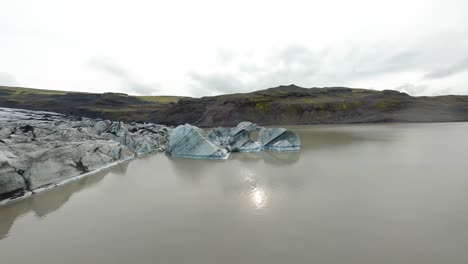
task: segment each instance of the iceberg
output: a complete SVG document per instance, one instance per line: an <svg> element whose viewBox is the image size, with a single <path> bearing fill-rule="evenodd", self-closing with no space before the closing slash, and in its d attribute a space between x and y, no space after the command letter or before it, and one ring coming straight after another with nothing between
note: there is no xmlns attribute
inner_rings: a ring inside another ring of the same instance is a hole
<svg viewBox="0 0 468 264"><path fill-rule="evenodd" d="M300 139L297 134L289 130L282 128L261 128L259 135L259 144L263 149L279 151L292 151L299 150L301 143Z"/></svg>
<svg viewBox="0 0 468 264"><path fill-rule="evenodd" d="M171 132L168 146L166 151L169 155L181 157L197 158L220 159L226 159L230 156L228 150L218 145L211 141L203 130L195 126L185 124L177 127Z"/></svg>
<svg viewBox="0 0 468 264"><path fill-rule="evenodd" d="M174 156L194 158L225 159L229 157L229 153L234 152L258 152L263 150L282 151L295 151L300 149L300 138L293 132L284 128L264 128L250 122L245 121L240 123L236 127L230 128L218 127L214 128L207 133L198 127L187 124L178 126L171 132L167 149L168 154ZM254 132L259 132L258 141L254 141L250 135Z"/></svg>

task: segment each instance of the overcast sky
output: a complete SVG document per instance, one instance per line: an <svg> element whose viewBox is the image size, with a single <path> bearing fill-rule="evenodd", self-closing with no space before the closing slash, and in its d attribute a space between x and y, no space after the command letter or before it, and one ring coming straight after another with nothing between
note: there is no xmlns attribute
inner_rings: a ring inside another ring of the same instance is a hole
<svg viewBox="0 0 468 264"><path fill-rule="evenodd" d="M206 0L189 1L91 0L70 1L62 0L0 0L0 85L8 85L65 90L95 92L123 92L131 94L199 96L251 91L292 83L306 87L341 86L378 89L396 89L415 95L468 94L468 0L379 0L272 1L238 0L234 1Z"/></svg>

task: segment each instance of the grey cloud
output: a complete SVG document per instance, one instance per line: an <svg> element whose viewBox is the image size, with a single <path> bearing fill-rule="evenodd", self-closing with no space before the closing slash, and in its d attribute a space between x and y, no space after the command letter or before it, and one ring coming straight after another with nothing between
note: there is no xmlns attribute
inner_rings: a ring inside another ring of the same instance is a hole
<svg viewBox="0 0 468 264"><path fill-rule="evenodd" d="M95 58L90 61L90 65L107 73L115 77L119 78L124 77L128 77L128 75L127 71L120 66L114 63L107 59L99 59Z"/></svg>
<svg viewBox="0 0 468 264"><path fill-rule="evenodd" d="M192 94L199 95L205 93L230 93L241 92L272 87L284 84L295 84L308 87L316 86L333 85L339 86L349 84L351 80L368 76L397 71L407 67L408 62L413 60L416 54L408 51L394 53L389 56L383 56L389 50L384 48L376 49L368 53L364 50L351 50L347 56L345 62L341 61L331 55L335 51L331 47L318 50L314 50L298 45L292 45L281 50L274 55L267 57L264 64L257 64L241 57L237 66L237 71L218 73L201 73L193 71L188 74L192 81ZM379 60L374 59L377 55ZM222 66L224 61L219 62Z"/></svg>
<svg viewBox="0 0 468 264"><path fill-rule="evenodd" d="M239 79L232 75L226 74L221 74L217 73L213 74L205 75L193 72L187 73L194 83L192 87L192 91L193 95L198 96L202 96L208 93L230 93L244 89L244 85Z"/></svg>
<svg viewBox="0 0 468 264"><path fill-rule="evenodd" d="M435 96L445 95L452 94L460 94L452 87L433 87L428 85L422 84L406 83L406 84L396 87L393 89L398 91L407 93L414 96L428 95Z"/></svg>
<svg viewBox="0 0 468 264"><path fill-rule="evenodd" d="M135 92L135 93L143 95L150 95L156 91L158 90L158 85L155 84L151 85L143 84L130 79L126 79L122 81L122 85L124 89Z"/></svg>
<svg viewBox="0 0 468 264"><path fill-rule="evenodd" d="M233 52L225 49L222 49L218 51L217 58L222 64L230 64L235 57L237 55Z"/></svg>
<svg viewBox="0 0 468 264"><path fill-rule="evenodd" d="M134 79L130 73L124 68L108 59L101 59L95 58L89 61L90 66L99 70L119 80L121 83L122 88L129 92L133 92L138 94L147 95L151 94L158 90L159 86L158 84L151 85L142 83Z"/></svg>
<svg viewBox="0 0 468 264"><path fill-rule="evenodd" d="M253 59L247 54L235 53L224 50L219 57L217 72L200 72L194 69L188 74L192 81L192 93L199 94L203 92L210 93L221 93L244 92L292 83L306 87L323 86L340 86L359 85L360 81L367 83L371 80L388 75L394 77L406 73L423 79L415 84L407 84L394 88L406 91L414 95L436 95L440 91L448 92L431 81L445 77L450 77L468 70L468 58L460 61L460 55L468 54L468 34L464 32L441 33L410 39L405 42L382 42L371 45L360 46L351 44L332 46L318 50L299 45L291 45L271 54L267 54L259 60ZM468 92L465 87L460 87L461 81L450 90ZM451 66L441 68L443 64Z"/></svg>
<svg viewBox="0 0 468 264"><path fill-rule="evenodd" d="M411 95L419 95L423 93L428 90L429 87L426 85L417 85L410 83L406 83L406 84L396 87L393 89L398 91L407 93Z"/></svg>
<svg viewBox="0 0 468 264"><path fill-rule="evenodd" d="M306 80L314 75L318 70L322 61L321 57L326 56L326 53L315 52L302 46L293 45L282 50L278 54L268 57L266 61L266 65L260 65L249 61L238 64L238 72L216 73L199 73L195 71L189 72L188 75L192 81L192 94L197 96L209 94L245 92L256 89L266 88L282 84L295 82L300 85L306 83L301 81ZM222 66L224 60L219 62Z"/></svg>
<svg viewBox="0 0 468 264"><path fill-rule="evenodd" d="M426 79L436 79L448 77L462 72L468 70L468 56L467 58L447 67L442 67L437 69L430 72L423 77Z"/></svg>
<svg viewBox="0 0 468 264"><path fill-rule="evenodd" d="M0 72L0 85L11 86L18 86L21 84L19 84L14 76L8 73L4 72Z"/></svg>
<svg viewBox="0 0 468 264"><path fill-rule="evenodd" d="M280 52L277 57L278 58L280 62L289 63L298 63L302 65L307 65L317 60L317 57L321 57L319 56L324 55L328 54L325 52L315 52L308 48L300 45L293 45L288 47L287 47L281 51Z"/></svg>
<svg viewBox="0 0 468 264"><path fill-rule="evenodd" d="M453 88L454 87L444 87L446 88L441 88L437 90L432 94L436 96L440 95L457 94Z"/></svg>
<svg viewBox="0 0 468 264"><path fill-rule="evenodd" d="M351 61L354 61L354 65L352 73L354 76L354 78L359 77L364 77L401 71L414 67L415 62L417 61L418 53L413 51L401 51L395 50L390 47L382 47L372 52L362 51L356 56L359 58L351 58Z"/></svg>

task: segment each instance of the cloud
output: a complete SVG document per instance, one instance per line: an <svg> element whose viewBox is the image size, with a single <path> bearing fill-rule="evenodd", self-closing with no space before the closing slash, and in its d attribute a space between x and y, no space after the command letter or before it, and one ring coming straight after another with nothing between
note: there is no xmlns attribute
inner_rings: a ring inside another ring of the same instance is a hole
<svg viewBox="0 0 468 264"><path fill-rule="evenodd" d="M303 81L313 77L319 69L325 55L327 54L321 51L315 52L303 46L293 45L285 48L276 53L268 54L260 58L252 58L250 51L243 54L223 51L224 56L218 57L218 63L220 71L214 72L205 72L191 71L187 74L191 81L191 90L193 95L208 95L230 93L243 92L276 86L280 84L300 82L296 84L307 84ZM227 61L232 67L224 67ZM230 59L226 59L228 53Z"/></svg>
<svg viewBox="0 0 468 264"><path fill-rule="evenodd" d="M405 84L394 88L394 90L407 93L411 95L418 95L422 94L428 90L429 86L425 85L416 85L411 83L407 83Z"/></svg>
<svg viewBox="0 0 468 264"><path fill-rule="evenodd" d="M0 72L0 85L9 86L18 86L21 84L19 84L14 76L8 73L4 72Z"/></svg>
<svg viewBox="0 0 468 264"><path fill-rule="evenodd" d="M436 79L448 77L462 72L468 70L468 56L467 58L447 67L442 67L437 69L430 72L423 77L426 79Z"/></svg>
<svg viewBox="0 0 468 264"><path fill-rule="evenodd" d="M236 55L233 51L225 49L222 49L218 50L217 58L222 64L226 65L230 64L235 57Z"/></svg>
<svg viewBox="0 0 468 264"><path fill-rule="evenodd" d="M90 66L99 70L115 78L120 81L122 88L127 91L133 92L138 94L147 95L151 94L157 91L160 85L156 84L151 85L142 83L138 81L124 68L108 59L102 58L94 58L88 62Z"/></svg>
<svg viewBox="0 0 468 264"><path fill-rule="evenodd" d="M468 75L460 73L468 72L468 58L460 60L460 55L468 53L468 36L466 29L455 32L451 32L428 34L401 41L377 41L373 43L336 43L318 48L304 45L285 45L263 50L239 50L231 51L224 48L218 55L217 63L207 70L191 69L188 74L192 94L203 95L211 95L223 93L245 92L293 83L305 87L344 86L366 88L403 90L413 95L437 95L441 93L450 91L462 94L468 93L465 83ZM440 67L440 65L450 65L447 67Z"/></svg>
<svg viewBox="0 0 468 264"><path fill-rule="evenodd" d="M228 74L216 73L204 75L194 72L190 72L192 73L187 73L194 83L192 87L192 91L195 96L201 96L206 95L210 93L230 93L238 91L243 90L245 86L239 79L232 75Z"/></svg>
<svg viewBox="0 0 468 264"><path fill-rule="evenodd" d="M401 51L389 46L381 46L377 47L372 47L373 51L365 50L361 50L347 59L354 64L352 74L354 78L370 77L375 75L392 73L406 70L414 66L416 61L418 58L418 52L407 50Z"/></svg>
<svg viewBox="0 0 468 264"><path fill-rule="evenodd" d="M129 76L128 75L127 71L120 66L114 63L108 59L99 59L95 58L90 61L90 65L107 73L115 77L122 78L126 78Z"/></svg>
<svg viewBox="0 0 468 264"><path fill-rule="evenodd" d="M356 80L402 71L411 68L419 55L415 51L394 49L390 46L384 45L373 46L372 49L353 47L342 50L336 47L328 47L320 49L313 49L300 45L290 45L278 50L265 54L259 58L252 58L249 53L243 54L222 52L229 55L229 67L225 66L226 61L225 57L218 59L218 71L210 72L199 72L195 70L188 73L189 78L191 79L192 93L196 95L210 95L224 93L244 92L289 84L294 84L306 87L337 86L349 85Z"/></svg>

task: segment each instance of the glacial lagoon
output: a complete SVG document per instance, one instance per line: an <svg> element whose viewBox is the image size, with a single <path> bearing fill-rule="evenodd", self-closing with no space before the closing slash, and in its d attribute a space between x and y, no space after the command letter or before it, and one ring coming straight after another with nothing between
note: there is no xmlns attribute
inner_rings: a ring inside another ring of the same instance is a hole
<svg viewBox="0 0 468 264"><path fill-rule="evenodd" d="M259 263L456 263L467 263L468 256L468 123L325 125L287 127L299 134L302 143L300 152L233 153L228 160L198 160L170 157L160 153L120 164L113 168L0 208L0 263Z"/></svg>

